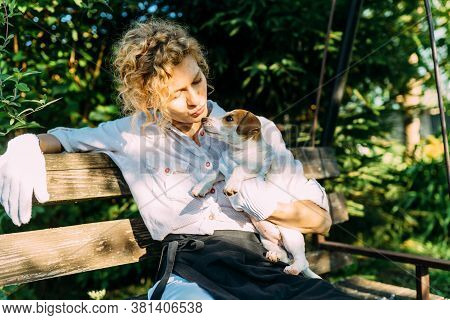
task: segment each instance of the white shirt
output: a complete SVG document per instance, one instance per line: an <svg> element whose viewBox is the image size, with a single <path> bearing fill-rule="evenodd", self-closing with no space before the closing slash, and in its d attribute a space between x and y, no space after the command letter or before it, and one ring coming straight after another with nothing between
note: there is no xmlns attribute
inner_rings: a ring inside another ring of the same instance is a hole
<svg viewBox="0 0 450 320"><path fill-rule="evenodd" d="M199 137L200 146L174 126L170 125L166 134L155 124L150 124L143 130L139 129L146 119L142 111L136 116L130 116L102 123L96 128L85 127L77 129L73 128L59 127L46 131L58 138L66 152L99 152L107 154L116 164L121 171L137 204L140 213L153 239L162 240L168 233L204 234L211 235L216 230L229 230L256 231L243 210L259 219L266 219L276 207L278 201L283 202L294 200L311 200L328 211L328 201L325 191L315 179L306 180L300 161L294 159L291 152L287 149L279 131L273 122L263 117L258 117L262 123L262 136L279 154L280 173L271 183L258 178L245 180L239 193L230 197L223 194L224 180L215 184L212 191L203 198L193 197L190 192L193 186L202 179L209 170L216 170L221 152L225 150L225 144L209 136L200 128ZM217 103L207 100L209 116L218 117L226 113Z"/></svg>

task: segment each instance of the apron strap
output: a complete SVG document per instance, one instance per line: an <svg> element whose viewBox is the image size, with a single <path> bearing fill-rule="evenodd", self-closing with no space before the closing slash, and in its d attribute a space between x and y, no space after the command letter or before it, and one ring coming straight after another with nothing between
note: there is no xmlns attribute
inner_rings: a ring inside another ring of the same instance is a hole
<svg viewBox="0 0 450 320"><path fill-rule="evenodd" d="M178 246L178 241L171 241L168 245L167 255L166 266L163 276L162 276L160 281L156 287L150 298L150 300L161 300L161 298L173 269L175 261L176 254Z"/></svg>

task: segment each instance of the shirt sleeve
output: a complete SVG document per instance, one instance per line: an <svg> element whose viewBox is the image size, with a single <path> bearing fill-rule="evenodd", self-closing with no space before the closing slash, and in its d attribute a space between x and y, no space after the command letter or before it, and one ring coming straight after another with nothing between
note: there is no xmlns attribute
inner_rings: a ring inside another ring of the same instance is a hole
<svg viewBox="0 0 450 320"><path fill-rule="evenodd" d="M219 106L217 102L210 100L207 101L209 108L211 108L211 112L209 115L209 116L214 117L219 117L224 115L227 111L226 111L220 106Z"/></svg>
<svg viewBox="0 0 450 320"><path fill-rule="evenodd" d="M243 181L240 191L229 198L234 208L239 211L244 211L250 214L259 220L267 219L273 213L277 207L278 202L283 202L288 203L294 200L310 200L329 212L329 205L327 196L324 188L314 179L307 179L304 174L302 163L294 158L291 151L287 149L285 143L279 130L273 122L263 117L259 117L262 123L262 134L263 138L271 147L273 151L273 161L270 173L265 179L258 177Z"/></svg>
<svg viewBox="0 0 450 320"><path fill-rule="evenodd" d="M67 152L78 152L101 151L123 151L126 145L128 140L132 138L131 129L131 116L115 120L104 122L93 128L89 127L77 128L57 127L49 130L46 132L56 137Z"/></svg>

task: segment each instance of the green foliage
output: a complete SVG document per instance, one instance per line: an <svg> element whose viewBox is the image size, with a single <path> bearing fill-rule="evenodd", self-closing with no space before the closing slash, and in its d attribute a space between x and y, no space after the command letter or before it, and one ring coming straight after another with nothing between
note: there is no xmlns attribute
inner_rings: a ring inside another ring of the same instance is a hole
<svg viewBox="0 0 450 320"><path fill-rule="evenodd" d="M399 172L399 183L404 186L404 192L401 197L399 203L392 208L392 213L393 217L402 217L411 229L402 231L402 237L407 239L414 236L435 242L439 242L448 243L449 239L450 207L450 201L448 195L446 175L445 168L442 157L431 162L419 161ZM444 258L450 258L450 249ZM388 224L399 223L398 221L388 221Z"/></svg>
<svg viewBox="0 0 450 320"><path fill-rule="evenodd" d="M28 69L26 71L13 66L23 59L22 52L18 51L13 53L8 50L8 46L15 35L9 32L10 28L14 26L9 22L16 16L20 15L16 7L17 5L15 1L2 1L0 13L0 26L5 27L5 35L0 36L0 76L0 131L0 136L4 136L14 130L30 128L43 128L35 121L27 122L27 116L44 108L57 101L55 100L48 102L45 94L39 99L36 98L36 94L31 92L30 88L25 81L30 81L29 78L34 78L34 75L41 73ZM34 109L30 106L37 105Z"/></svg>

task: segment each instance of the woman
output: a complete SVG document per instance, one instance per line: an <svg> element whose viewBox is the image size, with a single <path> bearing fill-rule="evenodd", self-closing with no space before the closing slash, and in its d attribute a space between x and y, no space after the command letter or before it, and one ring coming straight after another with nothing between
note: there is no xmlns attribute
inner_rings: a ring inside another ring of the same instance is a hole
<svg viewBox="0 0 450 320"><path fill-rule="evenodd" d="M145 223L153 239L163 241L164 247L157 282L149 291L149 299L345 299L349 298L325 281L283 274L284 263L270 263L264 256L264 250L252 224L244 211L258 220L267 219L278 224L296 228L304 233L327 233L331 225L327 198L323 188L313 179L308 180L304 177L301 163L295 160L287 149L275 124L261 116L263 137L277 150L280 178L272 184L257 178L245 180L239 193L229 197L223 194L224 181L218 182L204 198L194 198L189 191L208 171L217 168L220 153L226 146L204 133L200 119L209 116L221 116L226 112L214 102L207 99L208 66L198 42L182 27L170 21L152 20L146 23L135 23L114 46L114 59L119 95L126 117L102 123L98 127L77 129L58 127L38 136L26 134L11 140L0 162L1 190L1 202L15 224L29 223L31 212L31 197L33 190L40 203L48 200L43 153L92 151L107 153L122 171ZM31 168L27 174L22 174L27 166Z"/></svg>

